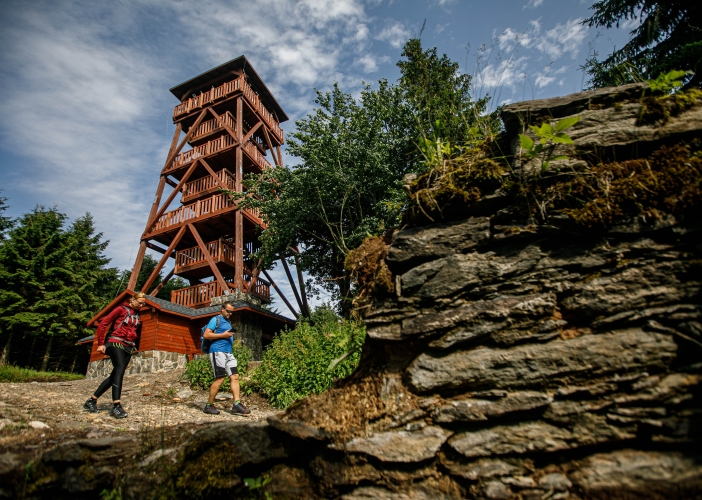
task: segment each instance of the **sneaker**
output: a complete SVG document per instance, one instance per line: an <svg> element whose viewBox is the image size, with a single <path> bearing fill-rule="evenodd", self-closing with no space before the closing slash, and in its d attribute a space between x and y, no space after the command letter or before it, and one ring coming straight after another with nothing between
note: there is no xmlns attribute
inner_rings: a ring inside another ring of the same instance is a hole
<svg viewBox="0 0 702 500"><path fill-rule="evenodd" d="M86 410L91 413L95 413L99 412L96 402L97 401L92 398L90 398L84 403L83 408Z"/></svg>
<svg viewBox="0 0 702 500"><path fill-rule="evenodd" d="M232 407L231 412L235 414L246 415L248 415L252 412L246 408L243 404L239 403L235 403Z"/></svg>
<svg viewBox="0 0 702 500"><path fill-rule="evenodd" d="M110 413L114 418L119 419L126 418L128 415L121 406L120 404L113 406L113 407Z"/></svg>
<svg viewBox="0 0 702 500"><path fill-rule="evenodd" d="M209 404L206 404L203 411L207 414L213 415L217 415L221 412L212 404L207 403Z"/></svg>

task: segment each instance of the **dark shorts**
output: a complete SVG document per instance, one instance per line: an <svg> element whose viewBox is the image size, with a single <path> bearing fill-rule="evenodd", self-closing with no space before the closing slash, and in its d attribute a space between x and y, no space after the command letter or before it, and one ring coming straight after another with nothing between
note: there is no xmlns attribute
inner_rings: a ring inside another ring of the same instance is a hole
<svg viewBox="0 0 702 500"><path fill-rule="evenodd" d="M237 361L235 357L230 353L219 352L215 352L209 354L211 364L213 371L214 378L216 379L238 374Z"/></svg>

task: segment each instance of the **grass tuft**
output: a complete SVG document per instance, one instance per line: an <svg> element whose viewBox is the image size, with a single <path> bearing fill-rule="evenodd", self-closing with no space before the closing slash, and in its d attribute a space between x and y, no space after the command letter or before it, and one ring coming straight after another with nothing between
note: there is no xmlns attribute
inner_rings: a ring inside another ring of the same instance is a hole
<svg viewBox="0 0 702 500"><path fill-rule="evenodd" d="M86 377L79 374L63 372L44 372L26 368L22 368L10 365L6 366L0 366L0 382L11 383L36 382L52 382L63 381L80 380Z"/></svg>

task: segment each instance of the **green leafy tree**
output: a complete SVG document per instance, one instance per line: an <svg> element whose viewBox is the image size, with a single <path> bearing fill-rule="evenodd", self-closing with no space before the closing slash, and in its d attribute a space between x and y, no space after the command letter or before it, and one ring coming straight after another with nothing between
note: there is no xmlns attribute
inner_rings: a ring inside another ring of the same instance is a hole
<svg viewBox="0 0 702 500"><path fill-rule="evenodd" d="M404 46L401 59L397 64L401 72L401 76L399 85L412 110L416 124L415 141L430 139L439 140L445 144L463 145L469 137L477 132L475 128L479 123L481 115L485 113L489 98L474 100L470 94L472 76L460 72L459 64L449 59L445 54L439 58L436 47L424 51L420 39L410 39Z"/></svg>
<svg viewBox="0 0 702 500"><path fill-rule="evenodd" d="M288 141L288 152L302 160L300 164L290 168L280 167L269 170L259 177L250 176L245 183L251 196L244 203L262 209L268 229L261 234L262 248L259 255L267 266L291 246L299 245L301 252L301 266L314 277L314 284L335 294L339 298L349 298L352 283L343 266L348 251L358 246L368 234L378 234L397 225L400 211L403 205L402 178L411 168L406 155L412 147L413 118L399 88L381 80L377 90L365 87L358 100L342 92L337 85L328 93L317 92L318 108L296 123L297 128ZM342 300L342 311L349 312L350 301Z"/></svg>
<svg viewBox="0 0 702 500"><path fill-rule="evenodd" d="M473 102L470 95L470 76L460 74L459 67L445 56L439 57L435 49L424 51L419 40L409 40L403 52L404 59L398 63L403 76L396 86L381 79L376 90L366 85L357 100L345 93L336 84L330 93L317 92L317 108L298 122L288 141L288 153L300 159L300 164L289 168L278 167L246 180L247 197L242 204L260 209L268 226L261 236L262 247L258 255L265 267L296 244L301 249L300 266L312 275L314 285L330 292L341 301L341 313L347 318L351 308L352 280L344 265L347 253L360 245L366 236L379 234L400 224L400 213L408 200L402 188L404 175L424 170L426 161L418 147L428 139L442 143L466 144L476 132L476 126L488 100ZM244 193L231 193L237 199Z"/></svg>
<svg viewBox="0 0 702 500"><path fill-rule="evenodd" d="M13 224L13 220L9 217L3 215L5 211L9 208L7 204L7 197L0 197L0 244L5 238L6 232L11 228Z"/></svg>
<svg viewBox="0 0 702 500"><path fill-rule="evenodd" d="M56 210L38 206L31 212L22 216L8 234L8 238L0 248L0 331L6 339L1 359L3 363L7 363L13 338L19 335L32 338L32 349L36 342L45 348L40 370L46 370L55 338L70 339L85 335L87 331L85 325L92 316L111 299L106 295L116 279L116 270L105 268L109 261L103 254L108 242L102 241L102 234L96 234L92 217L88 214L76 220L65 229L66 216Z"/></svg>
<svg viewBox="0 0 702 500"><path fill-rule="evenodd" d="M13 336L17 334L34 336L50 347L53 336L66 334L68 329L65 320L65 313L69 305L75 298L65 285L71 273L68 263L69 248L66 244L66 237L62 229L66 216L55 209L48 209L40 206L19 219L16 227L9 232L9 238L0 248L0 282L4 284L0 290L0 327L7 338L2 358L6 363Z"/></svg>
<svg viewBox="0 0 702 500"><path fill-rule="evenodd" d="M624 20L640 20L639 26L632 30L630 40L620 49L613 51L605 60L599 60L597 54L593 55L582 68L592 77L588 84L593 88L614 86L637 81L651 80L673 70L689 71L684 80L685 85L689 87L702 85L702 76L699 71L702 60L702 3L686 0L601 0L593 5L594 14L582 22L591 27L619 27Z"/></svg>

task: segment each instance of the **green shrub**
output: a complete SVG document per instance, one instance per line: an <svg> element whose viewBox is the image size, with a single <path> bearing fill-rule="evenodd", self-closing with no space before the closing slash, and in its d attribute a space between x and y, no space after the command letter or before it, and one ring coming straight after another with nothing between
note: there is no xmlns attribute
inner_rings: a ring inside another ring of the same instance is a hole
<svg viewBox="0 0 702 500"><path fill-rule="evenodd" d="M211 366L208 355L203 355L188 363L186 367L185 377L189 381L191 388L195 388L208 389L214 380ZM242 341L235 341L233 346L232 353L237 361L238 372L242 374L246 372L252 354ZM220 387L220 391L230 391L230 384L229 379L225 377L224 381ZM243 390L243 382L240 377L240 384Z"/></svg>
<svg viewBox="0 0 702 500"><path fill-rule="evenodd" d="M360 358L360 349L365 338L365 327L356 321L341 320L327 305L316 309L309 320L300 319L294 330L284 332L276 336L270 346L264 351L261 365L250 376L249 391L257 390L267 396L271 405L278 408L285 408L295 401L314 393L321 393L333 384L334 379L348 376L355 370ZM337 363L331 364L343 357L345 358Z"/></svg>
<svg viewBox="0 0 702 500"><path fill-rule="evenodd" d="M26 368L22 368L8 365L9 366L0 366L0 382L8 382L17 383L37 381L38 382L44 382L67 381L85 379L84 375L64 372L44 372Z"/></svg>

